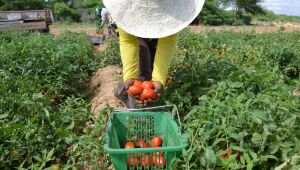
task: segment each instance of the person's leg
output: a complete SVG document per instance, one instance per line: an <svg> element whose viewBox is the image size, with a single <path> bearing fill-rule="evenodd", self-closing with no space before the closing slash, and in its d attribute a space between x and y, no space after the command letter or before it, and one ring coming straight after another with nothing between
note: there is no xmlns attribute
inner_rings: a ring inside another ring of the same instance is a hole
<svg viewBox="0 0 300 170"><path fill-rule="evenodd" d="M153 65L155 57L157 45L158 39L152 39L148 41L149 50L150 54L151 66L151 76L152 78Z"/></svg>
<svg viewBox="0 0 300 170"><path fill-rule="evenodd" d="M146 80L150 80L152 79L152 75L153 65L156 51L157 41L159 40L155 39L149 39L139 38L139 62L140 60L139 67L139 80L143 81Z"/></svg>
<svg viewBox="0 0 300 170"><path fill-rule="evenodd" d="M139 80L143 81L147 80L151 80L152 76L152 68L151 57L148 43L147 42L144 38L139 38Z"/></svg>

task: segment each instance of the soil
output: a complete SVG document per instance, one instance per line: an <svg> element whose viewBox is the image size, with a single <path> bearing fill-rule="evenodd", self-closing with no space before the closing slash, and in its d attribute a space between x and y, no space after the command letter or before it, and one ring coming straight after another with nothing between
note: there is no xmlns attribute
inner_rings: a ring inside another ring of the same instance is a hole
<svg viewBox="0 0 300 170"><path fill-rule="evenodd" d="M114 96L114 91L118 83L122 76L122 68L115 66L108 66L98 70L93 76L90 83L90 90L94 91L94 95L91 99L91 111L97 115L102 108L106 105L108 104L110 107L123 109L124 107Z"/></svg>

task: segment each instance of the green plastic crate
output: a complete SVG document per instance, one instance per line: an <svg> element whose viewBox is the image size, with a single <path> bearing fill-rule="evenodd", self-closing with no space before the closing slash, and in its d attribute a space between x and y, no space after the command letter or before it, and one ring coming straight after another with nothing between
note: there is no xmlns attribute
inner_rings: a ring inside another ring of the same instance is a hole
<svg viewBox="0 0 300 170"><path fill-rule="evenodd" d="M105 150L111 157L113 165L116 170L136 169L141 170L171 169L172 161L178 156L182 155L182 149L187 146L187 141L182 137L180 129L173 118L173 114L166 109L168 106L160 107L142 109L138 109L119 111L112 111L108 125L104 147ZM144 139L150 147L150 141L154 135L160 136L163 140L162 147L156 148L143 148L125 149L124 146L129 141L136 141ZM157 156L156 160L158 164L151 163L155 154L158 155L163 153L163 157ZM158 161L165 162L159 158L165 159L166 165L164 166L159 164ZM146 161L148 156L149 162Z"/></svg>

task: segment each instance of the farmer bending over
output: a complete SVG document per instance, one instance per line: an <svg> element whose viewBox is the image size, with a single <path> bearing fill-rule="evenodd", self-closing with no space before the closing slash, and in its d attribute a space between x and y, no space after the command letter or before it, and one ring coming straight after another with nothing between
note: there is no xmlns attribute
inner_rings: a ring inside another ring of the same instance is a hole
<svg viewBox="0 0 300 170"><path fill-rule="evenodd" d="M127 93L127 89L132 85L134 80L138 79L142 81L147 80L153 81L154 87L154 91L159 94L163 87L167 78L168 70L171 64L173 56L176 50L176 40L179 32L186 27L197 17L201 10L205 0L119 0L103 0L105 5L111 13L112 17L118 26L120 43L120 52L123 65L123 81L120 81L114 94L127 108L135 108L140 105L145 106L157 101L152 101L150 100L143 103L139 100Z"/></svg>
<svg viewBox="0 0 300 170"><path fill-rule="evenodd" d="M105 8L96 7L96 14L99 18L97 22L96 23L96 33L98 34L103 33L104 24L105 25L109 26L108 27L108 34L111 35L116 28L116 24L113 21L110 14L109 10Z"/></svg>

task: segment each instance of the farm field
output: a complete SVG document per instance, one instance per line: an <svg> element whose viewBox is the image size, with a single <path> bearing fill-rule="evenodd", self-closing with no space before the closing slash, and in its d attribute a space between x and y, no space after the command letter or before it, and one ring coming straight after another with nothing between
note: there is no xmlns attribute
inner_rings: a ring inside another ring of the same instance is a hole
<svg viewBox="0 0 300 170"><path fill-rule="evenodd" d="M241 32L201 29L200 32L182 31L178 40L177 52L170 70L169 78L159 105L176 104L179 109L185 135L189 142L188 147L183 152L183 156L176 159L173 169L300 169L300 32L276 29L273 31L257 34L251 31ZM0 32L0 169L104 169L111 168L110 157L103 151L104 133L110 109L107 105L95 112L91 107L92 99L96 92L90 89L91 78L96 75L104 76L96 70L114 67L119 68L121 64L117 40L107 40L106 48L100 51L94 51L85 33L64 32L65 28L56 26L51 33L58 31L57 35L16 32ZM80 30L75 32L85 32L84 28L73 28ZM121 75L115 78L120 79Z"/></svg>
<svg viewBox="0 0 300 170"><path fill-rule="evenodd" d="M277 32L279 31L284 32L288 32L297 31L300 29L300 25L299 23L285 22L259 22L257 23L252 25L246 26L215 26L197 25L193 25L189 26L189 29L194 32L211 31L211 30L220 31L225 31L244 32L251 32L262 33ZM67 31L76 32L84 32L90 34L94 34L95 32L95 25L93 24L77 24L79 23L65 24L56 23L50 26L51 29L50 32L55 35L57 35L67 30Z"/></svg>

